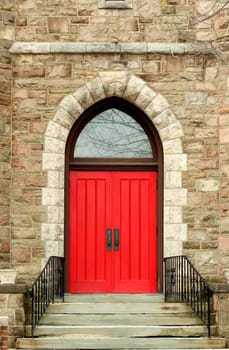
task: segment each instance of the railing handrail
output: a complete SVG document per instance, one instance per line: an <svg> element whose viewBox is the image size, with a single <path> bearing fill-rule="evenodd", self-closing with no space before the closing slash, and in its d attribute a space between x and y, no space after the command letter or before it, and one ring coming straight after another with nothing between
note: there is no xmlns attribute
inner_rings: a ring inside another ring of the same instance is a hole
<svg viewBox="0 0 229 350"><path fill-rule="evenodd" d="M184 302L190 305L194 311L208 328L208 335L210 338L211 330L211 300L213 293L214 289L198 271L187 257L183 255L179 256L175 256L164 258L165 266L165 299L167 300L172 298L173 300L178 301Z"/></svg>
<svg viewBox="0 0 229 350"><path fill-rule="evenodd" d="M64 299L64 258L56 256L50 256L48 260L38 276L29 289L31 300L31 334L33 338L35 328L43 314L45 313L50 303L54 303L56 297Z"/></svg>

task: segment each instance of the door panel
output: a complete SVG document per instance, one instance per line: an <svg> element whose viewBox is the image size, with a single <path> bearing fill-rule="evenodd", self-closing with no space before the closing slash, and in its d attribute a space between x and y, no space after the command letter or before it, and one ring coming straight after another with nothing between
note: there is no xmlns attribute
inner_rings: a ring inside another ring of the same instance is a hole
<svg viewBox="0 0 229 350"><path fill-rule="evenodd" d="M156 287L156 196L156 172L75 172L71 171L70 176L70 224L69 287L70 292L156 292ZM112 249L107 249L107 228L111 228L112 240ZM119 239L119 248L115 248L115 230Z"/></svg>
<svg viewBox="0 0 229 350"><path fill-rule="evenodd" d="M156 272L157 268L156 263L157 262L156 255L156 173L148 172L121 172L119 173L114 173L115 193L120 194L115 196L113 212L114 227L120 227L120 248L119 252L115 252L114 262L114 292L156 292Z"/></svg>
<svg viewBox="0 0 229 350"><path fill-rule="evenodd" d="M98 174L79 172L70 172L70 216L69 220L70 224L69 262L70 269L69 278L69 292L88 292L92 290L95 292L105 291L110 289L111 274L109 270L111 257L106 252L106 238L105 240L106 228L110 222L110 210L108 198L110 198L110 177L106 173Z"/></svg>

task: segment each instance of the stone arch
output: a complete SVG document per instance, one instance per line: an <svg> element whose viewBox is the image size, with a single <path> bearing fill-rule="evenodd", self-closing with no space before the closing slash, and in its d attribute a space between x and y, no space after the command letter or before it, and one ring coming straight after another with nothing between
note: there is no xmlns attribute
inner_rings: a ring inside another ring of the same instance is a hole
<svg viewBox="0 0 229 350"><path fill-rule="evenodd" d="M65 147L67 138L70 130L75 121L85 110L96 102L111 96L117 96L127 100L141 109L149 117L156 127L161 138L164 152L164 254L165 256L182 254L182 242L187 238L187 225L182 222L182 207L187 204L187 190L182 187L182 171L186 170L187 164L187 158L182 149L181 139L183 135L182 126L172 111L166 99L161 95L155 92L145 81L130 73L126 72L101 72L96 77L85 84L75 92L66 96L61 102L53 119L49 123L45 135L42 169L47 172L48 178L47 186L42 190L42 204L47 208L47 221L42 224L42 238L45 242L46 248L46 258L52 255L64 256L64 187Z"/></svg>

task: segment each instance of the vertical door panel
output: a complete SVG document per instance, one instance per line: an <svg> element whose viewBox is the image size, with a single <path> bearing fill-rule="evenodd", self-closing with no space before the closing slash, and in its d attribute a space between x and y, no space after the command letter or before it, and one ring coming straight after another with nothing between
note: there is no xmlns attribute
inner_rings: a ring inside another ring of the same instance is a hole
<svg viewBox="0 0 229 350"><path fill-rule="evenodd" d="M113 216L114 227L120 227L120 234L121 238L120 251L114 253L114 292L156 292L156 274L157 270L156 261L156 219L157 215L156 210L156 173L150 172L118 172L114 174L113 186L114 186L116 195L114 199Z"/></svg>
<svg viewBox="0 0 229 350"><path fill-rule="evenodd" d="M108 197L110 197L110 177L109 173L101 173L97 174L88 172L70 172L70 238L69 255L70 259L69 286L70 292L101 292L110 290L111 277L110 272L111 258L106 251L106 228L110 220L110 213Z"/></svg>

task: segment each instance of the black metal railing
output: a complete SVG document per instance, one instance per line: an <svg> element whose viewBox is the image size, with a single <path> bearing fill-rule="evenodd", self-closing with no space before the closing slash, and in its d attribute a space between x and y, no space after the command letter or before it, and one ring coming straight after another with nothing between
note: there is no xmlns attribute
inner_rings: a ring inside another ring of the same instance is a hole
<svg viewBox="0 0 229 350"><path fill-rule="evenodd" d="M34 330L38 322L48 307L50 303L54 303L55 298L59 298L64 299L64 258L53 256L51 256L48 260L46 264L40 274L32 285L29 291L31 298L31 332L32 338L34 335Z"/></svg>
<svg viewBox="0 0 229 350"><path fill-rule="evenodd" d="M173 257L169 257L164 259L165 265L165 300L180 301L189 304L194 311L208 328L208 335L210 338L211 332L211 304L213 292L213 289L200 274L192 264L189 259L185 256L175 256Z"/></svg>

